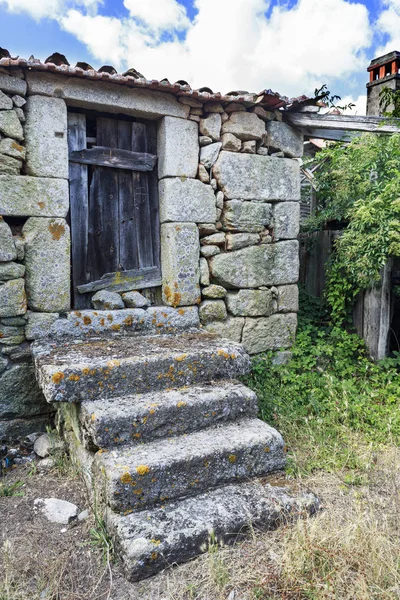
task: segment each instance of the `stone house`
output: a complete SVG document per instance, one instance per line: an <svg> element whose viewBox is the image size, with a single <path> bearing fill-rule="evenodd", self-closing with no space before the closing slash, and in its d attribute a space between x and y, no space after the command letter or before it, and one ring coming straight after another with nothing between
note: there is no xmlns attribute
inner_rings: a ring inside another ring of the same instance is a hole
<svg viewBox="0 0 400 600"><path fill-rule="evenodd" d="M296 330L298 303L298 243L300 186L299 161L303 148L303 135L282 121L282 108L301 106L302 99L291 101L267 90L259 94L233 92L225 96L205 88L193 91L186 82L148 81L133 69L120 76L111 66L95 70L82 62L72 69L64 57L56 53L43 63L35 59L11 59L6 50L1 53L0 70L0 439L19 436L41 429L48 419L48 406L36 382L31 359L30 343L41 338L65 336L79 339L92 334L120 335L135 332L169 332L196 326L243 344L249 354L291 346Z"/></svg>

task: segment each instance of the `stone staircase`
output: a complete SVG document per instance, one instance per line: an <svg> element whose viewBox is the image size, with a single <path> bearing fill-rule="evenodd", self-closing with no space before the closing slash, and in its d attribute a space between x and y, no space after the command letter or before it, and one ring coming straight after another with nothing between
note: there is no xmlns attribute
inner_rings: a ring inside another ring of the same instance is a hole
<svg viewBox="0 0 400 600"><path fill-rule="evenodd" d="M251 524L266 527L273 527L283 520L305 511L314 512L318 500L311 494L296 496L258 479L285 467L284 441L277 431L257 418L257 399L255 393L234 379L249 372L250 360L241 345L200 331L177 334L35 342L33 350L37 379L48 402L59 403L71 452L79 462L97 508L102 510L129 579L138 580L149 576L171 564L185 561L199 554L212 532L220 539L234 538Z"/></svg>

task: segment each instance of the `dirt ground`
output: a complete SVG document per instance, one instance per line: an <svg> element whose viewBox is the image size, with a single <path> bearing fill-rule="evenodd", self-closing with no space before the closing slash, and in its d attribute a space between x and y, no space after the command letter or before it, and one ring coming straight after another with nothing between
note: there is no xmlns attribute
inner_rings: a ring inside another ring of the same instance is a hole
<svg viewBox="0 0 400 600"><path fill-rule="evenodd" d="M375 541L382 533L382 551L387 554L393 542L399 546L400 516L400 450L393 449L375 456L369 472L363 474L356 480L343 473L318 474L300 482L307 488L316 492L322 501L323 509L319 515L301 524L288 525L275 532L264 533L251 531L247 540L229 548L211 545L207 553L185 565L171 568L148 580L134 584L128 583L121 575L118 564L104 562L100 547L94 545L90 529L95 528L93 517L67 527L49 523L34 507L34 499L54 497L73 502L82 510L88 507L83 485L76 474L61 475L57 470L42 472L31 465L18 466L6 474L2 482L9 490L15 481L24 484L14 490L15 495L0 497L0 600L257 600L317 598L359 598L365 600L369 598L400 599L400 584L395 573L385 594L368 594L371 553L380 557L381 548L369 548L365 566L361 554L357 559L361 575L367 581L360 584L364 593L346 583L346 576L354 578L354 568L348 573L344 536L349 536L349 557L373 543L371 539L350 537L367 526L365 536L372 535ZM303 532L318 547L326 546L331 568L340 571L340 580L333 582L334 595L326 592L323 573L309 573L309 565L301 565L296 573L298 556L304 562L307 549L302 546ZM309 581L300 582L304 571L304 577L315 577L313 596L308 590ZM285 570L288 554L294 570L292 574ZM343 584L349 592L340 593L339 587ZM393 569L391 562L383 568ZM393 564L400 561L396 554Z"/></svg>

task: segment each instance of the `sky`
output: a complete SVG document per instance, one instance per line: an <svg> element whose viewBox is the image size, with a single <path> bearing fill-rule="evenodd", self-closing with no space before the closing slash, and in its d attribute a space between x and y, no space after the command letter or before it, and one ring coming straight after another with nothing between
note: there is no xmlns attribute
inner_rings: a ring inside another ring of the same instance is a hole
<svg viewBox="0 0 400 600"><path fill-rule="evenodd" d="M56 51L64 54L72 65L79 61L85 61L97 68L105 64L113 65L120 73L132 66L149 79L186 80L195 88L206 86L224 93L235 90L258 92L271 89L289 97L314 94L314 90L325 84L332 93L340 95L343 103L355 102L354 114L365 114L365 85L368 79L366 69L371 59L393 50L400 50L400 0L0 0L0 46L9 50L12 55L28 58L32 55L43 60Z"/></svg>

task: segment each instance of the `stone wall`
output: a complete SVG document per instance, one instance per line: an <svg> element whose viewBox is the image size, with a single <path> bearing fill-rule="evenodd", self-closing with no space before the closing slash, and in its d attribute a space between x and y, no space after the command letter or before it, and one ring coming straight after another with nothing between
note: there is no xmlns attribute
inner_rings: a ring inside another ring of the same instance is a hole
<svg viewBox="0 0 400 600"><path fill-rule="evenodd" d="M298 246L300 185L299 160L303 151L303 136L282 122L280 111L267 111L260 107L249 108L234 102L224 106L215 102L204 104L192 98L179 98L190 107L189 120L194 121L192 126L179 119L169 118L160 135L162 139L166 127L175 132L170 136L176 152L168 152L171 163L167 170L163 159L160 174L160 210L162 226L162 260L165 302L174 306L199 302L200 321L205 329L243 343L250 354L291 346L296 332L298 304ZM200 238L200 260L197 271L194 265L197 248L196 227ZM200 148L198 165L195 169L197 141Z"/></svg>
<svg viewBox="0 0 400 600"><path fill-rule="evenodd" d="M298 158L302 155L303 136L282 122L280 112L233 102L228 103L204 102L185 96L177 98L169 94L86 81L55 75L3 68L0 79L0 439L24 435L43 428L50 412L35 382L30 351L31 340L48 336L79 336L104 333L116 335L138 332L170 332L200 325L210 331L243 343L250 354L291 346L296 330L298 259L297 237L299 222L300 179ZM158 120L158 161L161 244L162 289L155 293L137 289L127 293L99 292L92 297L93 310L72 311L70 288L70 233L66 217L69 209L68 170L67 107L82 107Z"/></svg>

